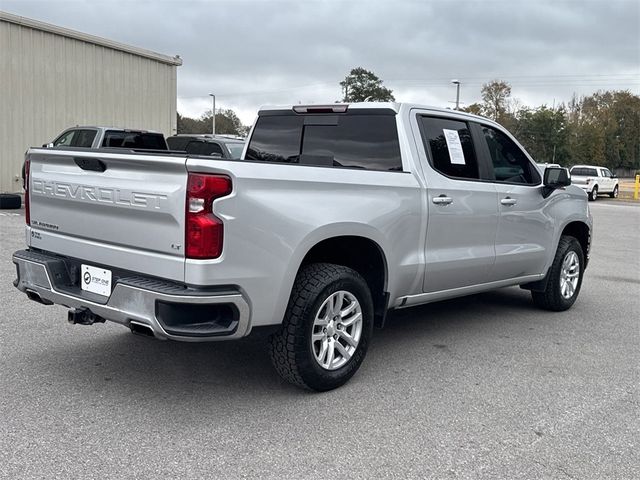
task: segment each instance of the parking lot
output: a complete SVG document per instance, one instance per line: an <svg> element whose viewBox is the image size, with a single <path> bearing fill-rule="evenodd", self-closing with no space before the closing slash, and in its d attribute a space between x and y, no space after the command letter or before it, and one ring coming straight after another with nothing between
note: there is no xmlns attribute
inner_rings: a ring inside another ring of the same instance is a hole
<svg viewBox="0 0 640 480"><path fill-rule="evenodd" d="M23 215L0 211L0 478L238 478L242 477L429 478L640 478L640 220L640 204L601 199L590 205L595 219L595 241L580 298L572 309L561 314L534 309L528 293L516 287L392 313L385 330L377 330L365 364L348 385L324 394L303 392L283 382L272 369L264 342L259 337L231 343L193 344L163 342L133 335L114 323L87 327L67 325L65 308L31 303L11 285L15 275L10 253L23 246Z"/></svg>

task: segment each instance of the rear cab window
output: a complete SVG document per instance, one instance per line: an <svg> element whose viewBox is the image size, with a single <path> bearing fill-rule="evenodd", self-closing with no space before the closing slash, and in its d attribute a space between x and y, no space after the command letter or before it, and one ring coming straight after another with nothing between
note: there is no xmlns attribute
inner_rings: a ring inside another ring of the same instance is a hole
<svg viewBox="0 0 640 480"><path fill-rule="evenodd" d="M167 145L162 134L157 133L129 131L107 130L104 137L102 147L123 148L140 149L167 150Z"/></svg>
<svg viewBox="0 0 640 480"><path fill-rule="evenodd" d="M352 168L379 171L402 171L402 165L395 114L391 109L382 113L367 113L367 110L360 110L355 113L333 114L297 114L293 112L279 111L274 114L262 114L258 119L248 146L245 160L343 168Z"/></svg>
<svg viewBox="0 0 640 480"><path fill-rule="evenodd" d="M205 156L216 155L223 158L224 154L222 147L216 142L204 141L200 141L196 140L188 142L185 148L186 153L196 155L203 155Z"/></svg>

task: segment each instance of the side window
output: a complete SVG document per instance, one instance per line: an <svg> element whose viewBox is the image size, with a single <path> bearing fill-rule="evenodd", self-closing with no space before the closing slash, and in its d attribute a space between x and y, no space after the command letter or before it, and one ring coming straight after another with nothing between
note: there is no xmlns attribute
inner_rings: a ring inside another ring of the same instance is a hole
<svg viewBox="0 0 640 480"><path fill-rule="evenodd" d="M76 130L72 130L65 133L56 139L53 143L54 146L71 146L77 131Z"/></svg>
<svg viewBox="0 0 640 480"><path fill-rule="evenodd" d="M186 148L186 152L190 154L201 155L210 155L217 154L223 157L223 152L221 147L217 143L202 141L192 141L187 144Z"/></svg>
<svg viewBox="0 0 640 480"><path fill-rule="evenodd" d="M285 116L278 115L274 116L261 116L257 121L245 159L273 162L298 163L299 158L301 137L302 135L303 117L299 116Z"/></svg>
<svg viewBox="0 0 640 480"><path fill-rule="evenodd" d="M501 182L525 184L538 184L540 181L540 176L537 170L518 146L506 135L502 132L493 128L483 125L481 128L491 156L495 178L496 181Z"/></svg>
<svg viewBox="0 0 640 480"><path fill-rule="evenodd" d="M102 146L105 147L122 147L125 136L123 132L113 131L106 131Z"/></svg>
<svg viewBox="0 0 640 480"><path fill-rule="evenodd" d="M610 170L606 169L601 169L603 177L611 178L612 176Z"/></svg>
<svg viewBox="0 0 640 480"><path fill-rule="evenodd" d="M72 141L71 145L75 147L91 148L97 132L94 130L77 130L75 135Z"/></svg>
<svg viewBox="0 0 640 480"><path fill-rule="evenodd" d="M479 174L477 160L469 128L466 122L441 118L422 116L420 120L424 145L428 153L432 167L446 176L469 179L479 179Z"/></svg>

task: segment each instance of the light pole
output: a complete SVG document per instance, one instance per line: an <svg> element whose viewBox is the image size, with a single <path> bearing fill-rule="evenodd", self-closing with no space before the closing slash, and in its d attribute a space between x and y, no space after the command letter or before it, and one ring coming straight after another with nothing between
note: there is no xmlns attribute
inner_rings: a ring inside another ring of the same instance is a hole
<svg viewBox="0 0 640 480"><path fill-rule="evenodd" d="M212 133L215 137L215 95L211 93L208 95L212 97Z"/></svg>
<svg viewBox="0 0 640 480"><path fill-rule="evenodd" d="M451 83L456 85L456 97L455 110L459 110L460 89L461 82L459 80L455 79L454 79L450 81L452 82Z"/></svg>

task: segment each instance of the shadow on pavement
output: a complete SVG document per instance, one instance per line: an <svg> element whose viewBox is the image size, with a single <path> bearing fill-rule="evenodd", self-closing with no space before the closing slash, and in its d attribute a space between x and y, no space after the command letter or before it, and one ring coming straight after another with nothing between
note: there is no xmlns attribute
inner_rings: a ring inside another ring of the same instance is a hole
<svg viewBox="0 0 640 480"><path fill-rule="evenodd" d="M51 342L47 350L38 352L37 358L30 358L53 381L72 384L69 388L106 393L130 401L142 399L147 402L185 402L210 401L212 397L275 396L305 395L306 393L281 380L272 368L266 345L266 337L262 335L231 342L189 343L163 341L132 335L120 326L107 326L108 332L100 332L81 338L69 335L61 342ZM428 354L424 348L434 343L434 337L452 335L469 335L468 328L498 330L506 323L529 323L532 317L541 313L532 306L528 292L516 289L504 289L498 291L396 311L390 314L385 329L374 331L374 339L364 365L375 362L376 366L385 365L389 372L370 371L367 375L386 375L394 371L393 358L383 361L376 357L396 348L412 348L422 355ZM90 328L100 329L106 327L97 325Z"/></svg>

